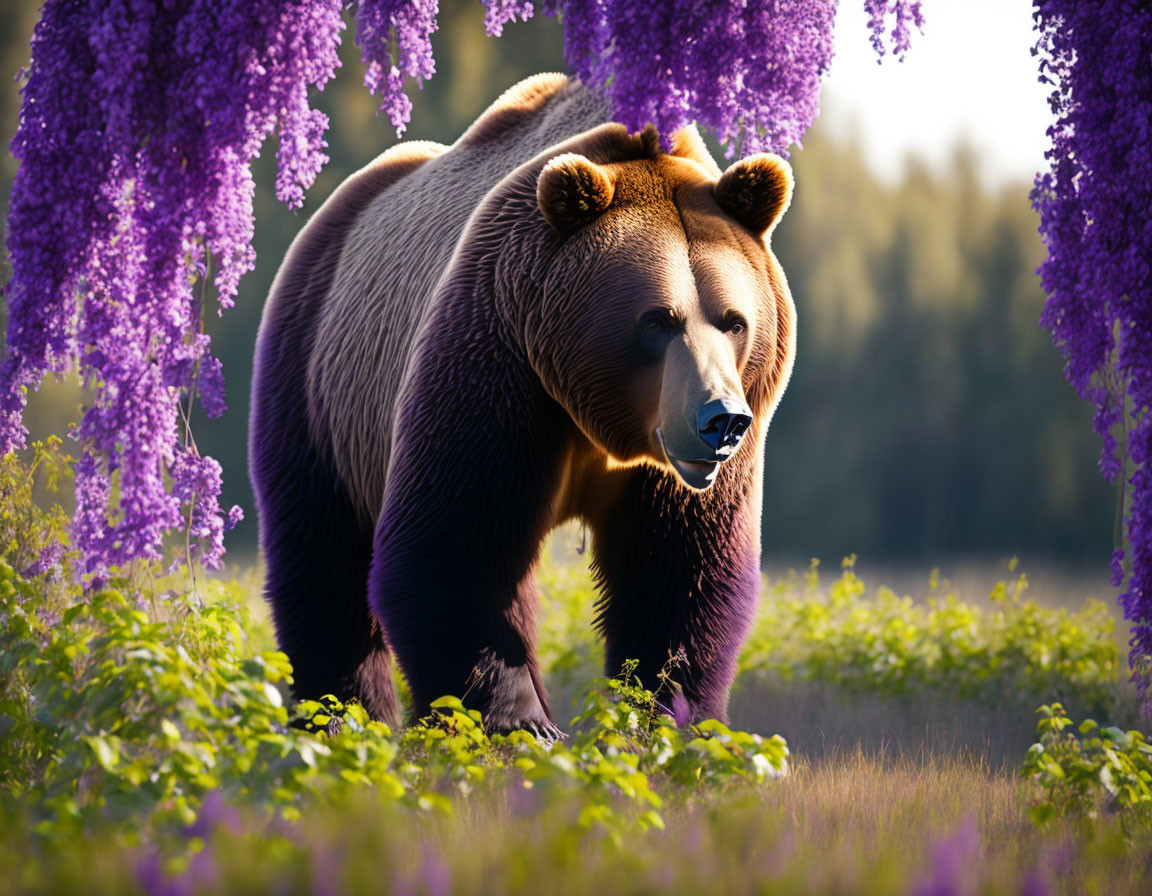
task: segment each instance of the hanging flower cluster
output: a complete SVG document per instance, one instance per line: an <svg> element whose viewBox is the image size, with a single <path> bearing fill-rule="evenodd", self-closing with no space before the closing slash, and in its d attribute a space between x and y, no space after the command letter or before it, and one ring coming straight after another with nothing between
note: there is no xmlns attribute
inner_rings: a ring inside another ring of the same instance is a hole
<svg viewBox="0 0 1152 896"><path fill-rule="evenodd" d="M420 84L436 72L430 36L438 29L438 0L361 0L356 11L357 39L366 68L364 82L372 94L380 92L384 98L380 109L387 114L398 135L402 135L411 116L412 104L405 92L405 83L412 77Z"/></svg>
<svg viewBox="0 0 1152 896"><path fill-rule="evenodd" d="M277 196L295 207L327 158L323 153L326 117L308 106L307 87L323 85L336 68L342 0L155 3L151 0L47 0L34 33L21 117L11 150L20 163L10 202L8 245L13 274L6 288L8 353L0 378L0 450L12 450L25 440L21 417L27 388L36 388L47 371L64 372L77 366L97 394L77 428L84 453L77 465L74 534L93 575L134 558L158 556L165 532L187 527L205 564L219 564L223 534L242 514L219 508L220 467L197 452L186 423L191 396L198 395L206 413L214 417L225 410L223 375L200 324L209 277L221 309L232 305L241 276L252 268L253 188L250 163L271 131L279 132Z"/></svg>
<svg viewBox="0 0 1152 896"><path fill-rule="evenodd" d="M892 22L890 36L893 53L902 60L910 45L912 24L918 30L922 29L924 23L920 3L906 0L865 0L864 6L867 13L872 45L879 57L884 56L886 49L884 34L888 21Z"/></svg>
<svg viewBox="0 0 1152 896"><path fill-rule="evenodd" d="M799 141L818 113L821 79L831 65L836 0L731 0L719 4L691 0L541 0L543 13L560 17L565 27L565 51L568 62L581 81L604 92L617 119L635 131L651 121L665 135L693 121L714 131L731 152L783 151ZM367 68L366 85L383 94L382 108L400 133L410 119L411 103L403 90L407 78L428 79L435 71L430 37L436 30L437 0L375 0L360 3L357 15L358 38ZM902 57L909 45L911 28L923 26L920 0L865 0L873 47L883 56L887 38L895 55ZM532 17L535 4L521 0L485 0L487 33L498 37L507 23Z"/></svg>
<svg viewBox="0 0 1152 896"><path fill-rule="evenodd" d="M665 135L693 121L713 131L727 147L728 155L769 150L784 153L800 140L818 112L821 81L833 58L833 28L837 3L833 0L753 0L707 4L689 0L542 0L544 13L560 16L565 26L565 57L581 80L604 91L617 119L635 131L651 121ZM889 23L893 51L901 57L908 47L911 25L923 25L919 0L865 0L874 47L882 55ZM507 21L532 14L532 4L503 0L488 0L487 31L498 35Z"/></svg>
<svg viewBox="0 0 1152 896"><path fill-rule="evenodd" d="M1088 4L1067 0L1035 0L1034 17L1039 32L1038 51L1041 81L1050 85L1055 123L1050 128L1049 169L1038 176L1033 195L1048 256L1039 271L1048 298L1042 320L1067 359L1066 376L1082 397L1096 406L1095 427L1103 441L1100 470L1129 497L1123 528L1126 536L1113 557L1114 584L1124 587L1119 601L1133 627L1131 660L1146 687L1150 682L1147 664L1152 661L1152 214L1152 6L1120 0Z"/></svg>
<svg viewBox="0 0 1152 896"><path fill-rule="evenodd" d="M78 369L96 394L75 431L83 452L77 466L74 536L93 576L136 558L159 556L166 531L187 530L193 554L212 567L222 559L224 533L242 514L219 507L220 466L197 451L187 422L195 398L210 417L225 410L223 375L201 323L212 285L219 311L232 305L241 276L253 267L252 160L273 131L279 137L276 195L295 208L323 165L327 118L309 105L308 89L322 88L338 66L343 0L45 0L34 36L13 153L19 161L8 216L7 353L0 371L0 452L19 448L27 435L21 421L27 394L49 373ZM831 61L835 0L735 0L710 4L681 0L543 0L543 10L564 20L568 61L585 82L604 91L620 121L637 130L651 120L666 134L693 120L713 129L733 149L782 151L799 140L817 112L820 82ZM430 40L437 27L438 0L360 0L356 12L357 34L366 66L365 82L400 132L412 113L404 84L429 78L435 71ZM886 30L897 55L907 48L909 24L921 24L916 0L866 0L874 44L882 53ZM524 0L485 0L490 34L535 12Z"/></svg>

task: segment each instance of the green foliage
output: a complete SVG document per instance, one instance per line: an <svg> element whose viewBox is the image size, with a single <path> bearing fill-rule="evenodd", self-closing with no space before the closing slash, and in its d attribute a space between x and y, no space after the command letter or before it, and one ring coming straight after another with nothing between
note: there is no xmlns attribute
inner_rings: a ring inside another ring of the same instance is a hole
<svg viewBox="0 0 1152 896"><path fill-rule="evenodd" d="M87 592L77 584L73 557L62 552L50 571L29 579L14 564L31 565L38 550L62 533L62 513L40 514L32 500L32 476L13 458L6 458L2 470L5 550L0 559L0 755L7 811L22 814L42 837L80 836L94 827L119 831L130 840L163 838L195 823L206 795L217 793L225 802L292 822L319 802L338 804L365 790L413 811L453 812L453 797L480 789L532 788L584 799L575 831L601 828L617 838L633 827L662 827L663 792L683 791L692 799L714 798L734 783L758 783L787 771L787 750L782 740L733 731L715 722L682 732L660 711L653 696L631 675L599 682L587 697L571 741L545 745L525 733L488 738L479 715L449 696L435 702L433 716L399 734L368 718L363 708L330 698L298 704L292 726L283 698L292 671L283 653L254 650L247 637L251 624L241 591L234 583L210 579L203 592L181 591L154 570L138 570ZM64 468L54 445L37 447L33 467L54 474Z"/></svg>
<svg viewBox="0 0 1152 896"><path fill-rule="evenodd" d="M662 793L682 801L717 799L732 787L761 783L787 774L787 748L782 738L733 731L713 720L682 731L661 711L651 692L642 687L629 668L618 678L599 680L586 696L581 714L573 722L575 733L565 740L547 745L526 732L487 736L479 713L465 708L457 697L446 696L432 703L432 714L390 742L388 730L367 720L361 707L326 698L324 702L306 701L297 706L305 729L317 733L328 752L322 765L357 787L379 786L383 779L395 797L413 807L452 813L451 795L515 788L537 790L548 803L578 798L582 804L572 830L579 834L597 827L617 841L630 829L664 828ZM369 772L358 757L375 751L388 758Z"/></svg>
<svg viewBox="0 0 1152 896"><path fill-rule="evenodd" d="M467 793L481 785L524 786L584 795L589 802L580 816L579 829L600 825L616 836L633 824L661 826L659 787L708 785L712 795L732 781L761 781L785 772L787 750L780 738L766 739L710 723L684 734L660 713L651 694L633 680L608 680L589 695L580 721L589 723L567 743L545 745L525 733L488 738L479 715L449 696L435 702L433 716L397 735L356 706L329 699L298 704L299 727L291 728L278 686L289 681L290 668L283 654L246 652L244 610L224 597L201 604L189 595L169 594L166 618L157 621L118 590L105 589L79 599L57 616L47 612L37 591L0 560L0 610L6 623L0 643L5 673L3 750L10 795L29 807L32 821L44 836L77 835L94 824L122 825L125 831L170 831L193 823L205 794L218 789L229 804L261 807L291 822L315 799L338 802L366 787L415 809L452 812L450 794Z"/></svg>
<svg viewBox="0 0 1152 896"><path fill-rule="evenodd" d="M4 687L0 702L8 728L1 747L11 795L29 807L38 831L47 836L79 831L104 820L133 829L142 822L189 825L204 794L218 787L237 797L274 790L281 782L293 786L292 771L304 762L305 746L282 733L287 716L278 686L290 673L282 653L245 654L244 612L224 594L202 603L191 595L169 594L163 619L150 614L126 589L127 579L86 595L76 588L69 603L55 605L0 558L0 653L3 657Z"/></svg>
<svg viewBox="0 0 1152 896"><path fill-rule="evenodd" d="M929 695L948 702L967 701L989 706L1020 707L1027 713L1039 703L1058 699L1082 712L1106 717L1118 714L1125 699L1114 617L1103 603L1091 599L1075 610L1053 607L1029 598L1027 577L996 583L983 604L959 598L948 581L933 570L924 599L901 595L884 586L869 589L855 571L855 557L848 557L838 576L827 583L816 561L802 575L792 574L765 587L752 630L739 658L738 693L754 692L758 682L819 684L848 699L863 695L895 698ZM595 594L589 577L573 565L549 563L539 576L543 600L540 655L556 705L578 706L583 689L603 665L603 647L588 622L595 616Z"/></svg>
<svg viewBox="0 0 1152 896"><path fill-rule="evenodd" d="M569 738L547 745L525 733L489 737L480 715L451 696L436 701L429 717L399 732L369 719L361 706L330 698L284 705L292 669L271 644L268 624L253 618L257 576L201 580L197 590L187 570L136 567L97 587L81 587L59 507L42 512L33 499L67 483L58 441L36 446L27 463L10 456L0 461L0 862L19 871L0 880L0 892L246 892L274 887L287 892L323 891L316 877L334 873L350 890L436 892L436 874L468 874L468 857L493 840L501 858L493 873L509 892L532 891L532 876L565 871L603 889L630 867L639 893L666 888L656 870L668 854L687 890L707 889L716 874L691 854L702 829L731 863L808 799L801 793L766 817L760 807L794 787L792 761L783 739L733 730L715 720L679 729L630 666L614 679L594 678L602 653L589 627L593 598L586 578L563 568L545 568L542 658L549 678L582 688ZM1022 600L1023 581L995 589L988 610L964 604L937 581L939 596L920 604L882 590L870 598L849 561L837 581L823 589L816 567L767 595L743 662L744 674L827 682L850 693L923 691L988 700L1006 689L1102 699L1119 672L1109 624L1099 607L1072 614ZM1058 704L1049 708L1025 770L1037 794L1032 816L1059 831L1065 817L1097 826L1115 811L1129 837L1149 825L1149 748L1139 733L1107 729L1072 738ZM786 880L805 891L819 852L799 853ZM381 883L373 868L379 854L396 870ZM1105 867L1109 834L1093 835ZM829 804L826 813L845 803L823 784ZM910 872L889 870L884 880L907 880ZM844 891L839 878L831 877L825 891Z"/></svg>
<svg viewBox="0 0 1152 896"><path fill-rule="evenodd" d="M58 503L53 503L48 511L42 510L33 497L39 492L55 498L62 484L70 481L73 458L60 450L61 439L54 436L42 442L35 442L29 447L27 463L14 454L0 458L0 553L15 568L37 577L50 569L68 541L68 516ZM37 588L55 590L54 578L39 584Z"/></svg>
<svg viewBox="0 0 1152 896"><path fill-rule="evenodd" d="M1059 817L1074 816L1094 818L1101 809L1117 814L1126 834L1152 833L1152 746L1140 731L1101 726L1087 718L1072 730L1073 723L1059 702L1039 707L1040 718L1037 728L1039 741L1029 749L1021 773L1037 787L1030 810L1033 821L1042 826Z"/></svg>
<svg viewBox="0 0 1152 896"><path fill-rule="evenodd" d="M845 560L840 577L823 590L815 561L803 582L788 579L766 593L754 628L741 656L741 667L746 673L771 675L782 680L816 681L837 686L844 694L877 693L892 696L930 692L952 700L1035 702L1055 696L1105 713L1115 704L1119 657L1112 633L1115 622L1101 603L1089 600L1078 612L1046 607L1021 597L1028 584L1022 575L1014 584L1001 583L993 589L988 606L981 607L960 600L934 571L930 584L931 597L919 602L881 586L871 597L854 569L854 556Z"/></svg>

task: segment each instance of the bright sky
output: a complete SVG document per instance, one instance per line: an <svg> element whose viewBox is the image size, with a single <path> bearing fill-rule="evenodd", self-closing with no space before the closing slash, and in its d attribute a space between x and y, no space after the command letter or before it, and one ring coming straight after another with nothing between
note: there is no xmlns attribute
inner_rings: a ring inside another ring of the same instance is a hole
<svg viewBox="0 0 1152 896"><path fill-rule="evenodd" d="M1036 59L1029 54L1034 41L1029 0L923 0L924 33L913 33L912 45L902 64L887 53L879 66L869 40L862 0L840 0L835 37L836 55L822 95L820 126L837 135L858 135L870 164L885 181L899 179L907 154L914 153L938 169L947 165L956 142L963 137L985 161L984 179L990 184L1031 179L1044 164L1045 131L1052 119L1047 104L1047 88L1037 82Z"/></svg>

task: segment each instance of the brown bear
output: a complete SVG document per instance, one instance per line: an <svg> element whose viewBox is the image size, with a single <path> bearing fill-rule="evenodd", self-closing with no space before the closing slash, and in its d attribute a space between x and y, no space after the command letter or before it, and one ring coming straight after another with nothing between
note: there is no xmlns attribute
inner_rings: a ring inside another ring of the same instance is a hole
<svg viewBox="0 0 1152 896"><path fill-rule="evenodd" d="M534 571L543 537L565 519L581 518L592 535L592 567L601 595L596 624L605 640L608 674L635 658L641 680L653 688L663 667L670 671L658 694L679 722L726 717L728 694L759 587L763 437L793 364L795 312L783 272L768 246L770 233L791 199L791 169L778 157L758 154L720 172L693 128L673 134L667 154L653 128L634 135L611 121L602 100L575 81L549 73L510 88L452 147L416 142L397 145L346 181L301 230L278 273L262 317L253 383L250 454L271 607L280 644L293 663L296 696L358 698L375 718L397 722L391 651L410 685L416 717L437 697L452 693L483 713L488 730L556 735L536 658Z"/></svg>

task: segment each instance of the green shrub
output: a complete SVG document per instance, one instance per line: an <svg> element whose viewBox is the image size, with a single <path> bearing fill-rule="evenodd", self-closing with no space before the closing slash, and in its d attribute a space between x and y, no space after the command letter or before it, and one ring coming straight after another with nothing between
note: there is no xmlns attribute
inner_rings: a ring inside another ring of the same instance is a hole
<svg viewBox="0 0 1152 896"><path fill-rule="evenodd" d="M1114 623L1105 606L1090 599L1078 612L1049 608L1021 597L1028 584L1024 575L1011 585L1002 582L993 589L987 608L962 601L933 573L929 600L918 602L881 586L869 597L850 556L844 563L840 577L827 589L822 589L815 560L803 583L792 577L765 593L754 628L741 656L741 669L748 675L769 675L784 681L813 681L835 686L847 695L864 693L894 696L934 691L951 700L976 700L994 704L1006 700L1031 705L1054 697L1108 713L1116 701L1119 655L1112 635Z"/></svg>
<svg viewBox="0 0 1152 896"><path fill-rule="evenodd" d="M715 723L684 733L657 710L653 696L632 680L605 681L588 697L581 721L588 723L567 743L547 745L524 733L488 738L478 715L450 696L436 702L434 716L398 735L368 719L362 707L329 700L299 704L300 728L292 728L278 687L289 682L290 668L283 654L246 652L244 610L225 595L203 604L190 595L169 594L164 619L153 618L120 590L106 589L79 598L56 618L44 614L37 591L0 559L0 611L5 623L0 642L6 681L2 705L8 729L3 741L10 794L28 807L36 828L46 835L75 834L94 823L123 825L125 830L172 830L192 824L204 795L219 789L229 804L258 806L293 821L312 800L340 801L359 788L370 788L414 808L451 811L449 797L487 782L580 791L593 800L582 820L617 831L632 823L661 825L656 786L718 786L729 780L756 781L785 771L784 742L729 730ZM644 808L643 815L617 810L617 796Z"/></svg>
<svg viewBox="0 0 1152 896"><path fill-rule="evenodd" d="M1118 815L1124 831L1129 834L1152 832L1152 746L1139 731L1099 726L1093 719L1085 719L1072 731L1068 730L1073 724L1060 703L1039 707L1038 742L1029 749L1021 772L1035 787L1030 816L1042 827L1058 817L1094 818L1101 809Z"/></svg>
<svg viewBox="0 0 1152 896"><path fill-rule="evenodd" d="M369 719L362 707L328 699L297 705L293 725L283 701L292 672L284 654L252 647L244 589L230 580L209 579L197 590L180 590L181 576L166 577L156 568L138 568L87 591L79 584L73 557L64 549L36 568L40 553L62 537L63 513L38 511L32 499L32 477L10 456L0 469L4 491L4 550L0 558L0 750L7 811L22 815L42 837L77 836L94 827L117 830L130 839L168 836L193 824L206 795L291 822L317 801L337 803L365 790L410 809L452 812L453 797L479 788L527 787L560 794L580 793L585 801L577 829L604 828L615 836L633 825L661 826L661 789L720 793L728 782L756 782L785 773L787 750L782 740L732 731L714 722L683 732L658 710L654 697L631 676L597 683L586 699L571 741L545 745L524 733L488 738L478 715L450 696L436 702L431 718L400 733ZM48 471L60 470L57 444L37 447L35 463Z"/></svg>

